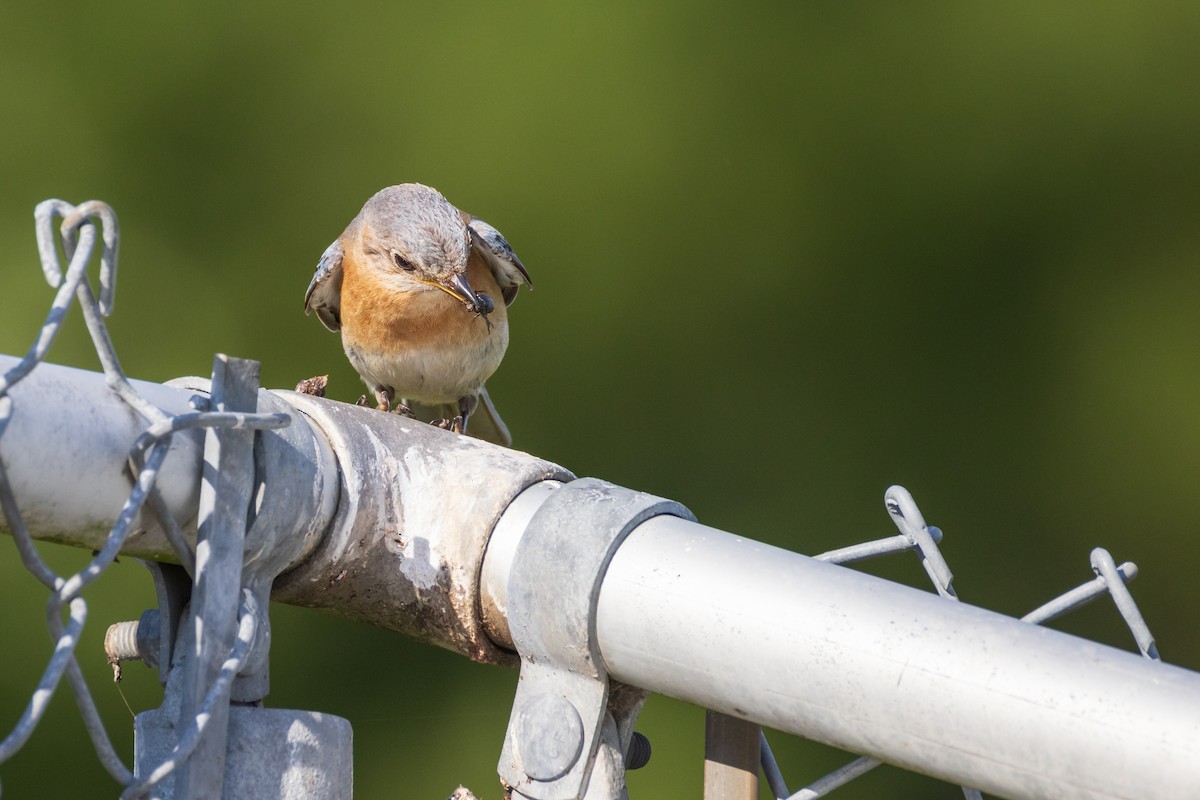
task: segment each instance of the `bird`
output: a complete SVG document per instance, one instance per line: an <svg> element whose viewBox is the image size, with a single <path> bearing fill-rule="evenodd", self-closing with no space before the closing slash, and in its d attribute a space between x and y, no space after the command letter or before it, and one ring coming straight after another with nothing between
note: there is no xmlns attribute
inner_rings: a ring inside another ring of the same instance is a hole
<svg viewBox="0 0 1200 800"><path fill-rule="evenodd" d="M372 196L340 235L322 254L305 296L305 314L314 314L329 331L340 332L346 357L373 394L379 410L394 411L509 447L513 439L486 392L485 383L500 365L509 341L507 307L513 303L521 286L533 287L527 270L502 234L494 226L454 206L436 189L416 182L386 187Z"/></svg>

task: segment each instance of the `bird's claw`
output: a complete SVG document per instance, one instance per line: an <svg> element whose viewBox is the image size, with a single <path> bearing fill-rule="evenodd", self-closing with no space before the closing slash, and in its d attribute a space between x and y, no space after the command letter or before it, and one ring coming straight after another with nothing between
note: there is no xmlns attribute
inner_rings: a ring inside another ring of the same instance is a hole
<svg viewBox="0 0 1200 800"><path fill-rule="evenodd" d="M387 413L393 409L394 395L393 390L389 387L377 386L374 392L378 404L376 409Z"/></svg>
<svg viewBox="0 0 1200 800"><path fill-rule="evenodd" d="M433 420L430 424L436 427L458 433L464 433L464 420L462 416L458 415L451 419L441 419Z"/></svg>

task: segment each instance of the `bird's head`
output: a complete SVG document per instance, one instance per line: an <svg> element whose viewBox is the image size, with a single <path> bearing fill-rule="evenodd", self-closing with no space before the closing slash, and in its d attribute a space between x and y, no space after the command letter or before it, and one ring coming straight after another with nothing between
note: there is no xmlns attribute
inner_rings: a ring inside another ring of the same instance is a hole
<svg viewBox="0 0 1200 800"><path fill-rule="evenodd" d="M400 284L414 283L443 291L464 304L471 312L485 315L494 309L494 302L485 295L478 295L468 282L466 273L471 246L470 234L460 212L435 189L419 184L403 184L383 189L368 200L359 217L360 242L364 253L376 268L387 271Z"/></svg>

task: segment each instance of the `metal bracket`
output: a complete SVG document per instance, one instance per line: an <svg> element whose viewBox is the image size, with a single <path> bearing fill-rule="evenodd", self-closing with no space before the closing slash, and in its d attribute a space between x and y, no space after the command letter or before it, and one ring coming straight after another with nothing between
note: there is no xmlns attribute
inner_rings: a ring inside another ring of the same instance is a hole
<svg viewBox="0 0 1200 800"><path fill-rule="evenodd" d="M177 640L177 634L191 596L192 580L183 568L177 565L148 561L142 562L151 574L158 602L158 606L143 613L139 627L150 629L138 632L139 646L144 637L148 645L154 645L153 639L158 638L152 654L149 648L138 647L146 658L147 665L158 669L160 683L166 685L174 658L174 650Z"/></svg>
<svg viewBox="0 0 1200 800"><path fill-rule="evenodd" d="M305 778L302 788L278 796L335 797L349 786L351 728L345 720L311 712L259 708L269 689L270 623L267 612L271 586L276 576L312 551L333 514L337 491L326 491L337 473L329 447L307 425L290 425L297 414L275 396L258 391L258 363L217 356L212 382L183 378L174 385L208 392L212 401L198 405L209 420L192 582L182 567L151 567L161 608L147 613L137 627L137 653L145 657L152 649L167 678L162 707L137 716L135 780L125 795L139 798L154 790L161 797L258 796L262 783L282 785L277 775L311 769L339 778L320 789ZM289 753L291 735L273 736L295 724L321 735L313 759L298 759ZM274 753L260 743L269 739L281 743ZM158 648L149 643L158 628Z"/></svg>
<svg viewBox="0 0 1200 800"><path fill-rule="evenodd" d="M336 480L337 470L335 459L327 444L306 425L294 424L279 429L255 433L253 440L253 474L240 580L256 597L260 614L257 640L246 665L234 683L230 697L237 703L259 703L269 693L269 655L271 632L268 610L272 585L278 576L311 552L317 545L336 507L338 490L335 482L331 489L327 484ZM259 414L276 413L295 418L299 412L271 392L259 391L255 394ZM202 393L202 397L212 395L213 382L196 376L173 379L168 385Z"/></svg>
<svg viewBox="0 0 1200 800"><path fill-rule="evenodd" d="M602 738L605 746L607 797L623 792L623 756L645 693L632 698L626 686L610 700L610 683L595 637L595 612L601 583L611 558L624 539L641 523L657 515L672 515L695 521L691 512L678 503L592 479L580 479L557 488L532 517L517 547L508 583L509 627L521 658L520 677L499 766L500 778L520 796L532 800L577 800L585 795Z"/></svg>

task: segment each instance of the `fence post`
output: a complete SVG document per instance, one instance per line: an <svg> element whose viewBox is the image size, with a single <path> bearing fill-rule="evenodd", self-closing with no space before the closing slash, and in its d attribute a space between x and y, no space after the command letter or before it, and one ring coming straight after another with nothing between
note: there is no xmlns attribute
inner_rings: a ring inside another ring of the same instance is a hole
<svg viewBox="0 0 1200 800"><path fill-rule="evenodd" d="M241 593L243 552L254 474L253 429L210 429L206 435L196 551L196 573L188 624L193 628L192 651L187 653L178 729L196 716L236 640ZM181 800L189 800L220 796L224 776L228 705L221 702L211 709L208 725L192 756L181 766L176 779L176 796ZM213 412L256 412L259 363L219 355L214 359L211 404Z"/></svg>
<svg viewBox="0 0 1200 800"><path fill-rule="evenodd" d="M756 724L707 709L705 732L704 800L756 800L758 796L758 774L760 762L760 748L761 728Z"/></svg>
<svg viewBox="0 0 1200 800"><path fill-rule="evenodd" d="M304 423L287 427L266 445L250 427L209 429L205 444L191 603L180 625L170 624L171 592L160 591L161 637L175 637L174 648L155 647L158 652L174 652L174 662L167 671L163 706L136 717L136 779L124 795L131 798L145 796L153 786L162 800L201 800L205 798L293 800L340 800L352 796L351 727L345 719L316 712L262 708L261 702L268 692L270 627L267 610L271 583L291 562L311 551L332 514L333 502L323 483L337 472L332 453ZM192 379L176 382L209 393L208 412L216 414L253 414L261 403L270 408L285 406L274 395L258 393L258 363L218 355L210 387Z"/></svg>

